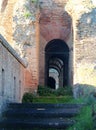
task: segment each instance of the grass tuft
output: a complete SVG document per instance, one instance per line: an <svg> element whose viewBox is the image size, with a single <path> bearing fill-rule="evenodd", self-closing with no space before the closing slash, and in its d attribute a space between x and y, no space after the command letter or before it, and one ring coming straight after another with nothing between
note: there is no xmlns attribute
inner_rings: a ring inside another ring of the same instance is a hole
<svg viewBox="0 0 96 130"><path fill-rule="evenodd" d="M84 107L83 107L79 115L76 117L75 118L77 122L76 124L66 130L93 130L93 126L92 115L92 111L91 106L86 106Z"/></svg>

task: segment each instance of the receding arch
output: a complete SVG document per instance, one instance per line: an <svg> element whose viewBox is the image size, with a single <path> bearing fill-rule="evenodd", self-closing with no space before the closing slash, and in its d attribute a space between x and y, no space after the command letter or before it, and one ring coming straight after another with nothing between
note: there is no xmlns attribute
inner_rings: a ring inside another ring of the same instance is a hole
<svg viewBox="0 0 96 130"><path fill-rule="evenodd" d="M57 70L59 74L58 76L59 82L59 86L63 87L64 86L68 85L68 69L69 53L69 48L67 44L62 40L58 39L55 39L51 41L46 45L45 50L45 83L48 87L49 81L49 72L50 68L53 68Z"/></svg>
<svg viewBox="0 0 96 130"><path fill-rule="evenodd" d="M69 52L69 48L67 44L65 44L67 43L60 39L55 39L51 41L46 45L45 50L45 52L52 52L56 53L56 50L58 46L58 52L57 53L60 52L58 53L62 52L60 53L64 52L62 53L66 52L64 53Z"/></svg>
<svg viewBox="0 0 96 130"><path fill-rule="evenodd" d="M54 86L55 84L54 89L58 89L59 87L59 80L58 76L59 78L59 73L57 69L58 68L49 68L49 77L51 77L55 79L55 82Z"/></svg>

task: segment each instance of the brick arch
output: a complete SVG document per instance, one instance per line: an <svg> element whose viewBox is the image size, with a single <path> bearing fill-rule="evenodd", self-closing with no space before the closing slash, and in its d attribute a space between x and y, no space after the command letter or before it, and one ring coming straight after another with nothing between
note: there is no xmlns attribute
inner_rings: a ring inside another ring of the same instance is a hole
<svg viewBox="0 0 96 130"><path fill-rule="evenodd" d="M71 58L73 58L73 54L72 53L73 49L72 34L72 18L70 16L64 9L66 5L66 2L61 4L60 4L58 0L56 4L55 2L57 1L51 0L53 1L53 5L51 8L48 2L47 1L43 1L42 5L41 6L40 12L39 27L40 36L39 51L39 84L40 84L44 85L45 73L45 69L44 71L45 65L45 48L47 44L48 43L54 39L58 39L64 41L65 41L69 48L71 54L70 57L70 67L71 65L70 70L70 74L71 76L72 66L72 60ZM44 2L47 3L45 7L44 5Z"/></svg>
<svg viewBox="0 0 96 130"><path fill-rule="evenodd" d="M49 77L49 71L51 68L55 68L59 73L59 86L63 86L61 87L68 85L68 70L69 54L69 48L67 44L63 40L57 39L55 39L51 41L46 45L45 50L45 77L44 75L45 79L45 85L49 86L47 85L49 85L49 79L48 81Z"/></svg>
<svg viewBox="0 0 96 130"><path fill-rule="evenodd" d="M52 40L53 39L61 39L67 42L67 41L69 38L71 33L72 25L72 20L70 16L66 11L62 10L62 12L57 11L58 9L56 10L55 8L53 13L51 10L49 10L43 9L40 15L40 22L39 20L40 28L40 34L47 42Z"/></svg>

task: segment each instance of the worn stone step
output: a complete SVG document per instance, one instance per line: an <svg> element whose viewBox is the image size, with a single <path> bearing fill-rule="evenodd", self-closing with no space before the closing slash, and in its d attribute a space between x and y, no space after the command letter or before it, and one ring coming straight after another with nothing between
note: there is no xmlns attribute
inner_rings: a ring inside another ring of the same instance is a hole
<svg viewBox="0 0 96 130"><path fill-rule="evenodd" d="M28 128L26 129L31 128L31 129L34 128L38 128L38 129L39 130L39 128L44 128L44 129L49 128L62 129L60 128L64 129L68 127L73 125L75 122L74 120L60 118L56 119L58 118L54 118L48 119L50 118L46 118L44 119L40 119L26 120L25 119L21 120L12 120L10 119L1 121L0 124L0 128L4 128L11 129L11 128L15 129L19 128L17 129L24 128Z"/></svg>
<svg viewBox="0 0 96 130"><path fill-rule="evenodd" d="M55 104L41 103L11 103L7 106L10 108L20 108L18 109L25 108L43 108L41 107L46 108L80 108L86 104Z"/></svg>
<svg viewBox="0 0 96 130"><path fill-rule="evenodd" d="M71 109L63 108L52 108L48 109L47 107L47 109L43 108L41 108L33 109L35 108L31 109L33 108L27 109L23 109L21 110L13 108L15 109L13 110L9 110L5 112L5 116L8 118L20 118L24 117L28 118L32 118L37 117L35 118L39 118L43 117L41 118L47 117L51 118L52 117L72 117L77 115L78 113L79 115L80 110L76 108L71 108L73 109L69 108Z"/></svg>
<svg viewBox="0 0 96 130"><path fill-rule="evenodd" d="M20 130L24 129L29 130L34 130L34 128L37 128L37 130L41 129L44 130L50 128L48 129L55 130L64 130L68 127L76 123L73 119L72 117L74 117L79 113L81 109L84 105L85 104L55 104L37 103L22 103L24 104L18 103L12 103L8 105L8 109L5 111L3 117L4 115L3 121L0 122L0 128L2 128L10 130L15 130L20 129Z"/></svg>

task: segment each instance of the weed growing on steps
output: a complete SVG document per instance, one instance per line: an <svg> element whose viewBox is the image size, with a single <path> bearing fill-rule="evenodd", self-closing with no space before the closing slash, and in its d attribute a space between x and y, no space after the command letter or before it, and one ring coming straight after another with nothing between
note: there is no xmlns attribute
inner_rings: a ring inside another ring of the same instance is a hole
<svg viewBox="0 0 96 130"><path fill-rule="evenodd" d="M83 108L82 109L80 113L76 118L75 116L76 124L66 130L94 130L93 127L92 112L92 104L94 103L94 99L93 99L92 95L87 98L87 96L84 100L84 97L76 99L75 100L72 96L72 90L70 91L66 89L66 93L62 91L63 87L59 92L57 90L57 92L53 90L51 90L48 88L43 88L40 86L38 90L38 95L34 97L33 95L33 101L31 102L46 103L78 103L76 104L81 103L86 103L87 105ZM47 129L50 130L55 130L53 129ZM34 130L36 130L35 128Z"/></svg>
<svg viewBox="0 0 96 130"><path fill-rule="evenodd" d="M92 115L92 111L91 106L87 105L89 106L85 106L84 109L83 107L79 115L75 118L77 121L77 123L71 127L66 130L93 130L93 126Z"/></svg>

